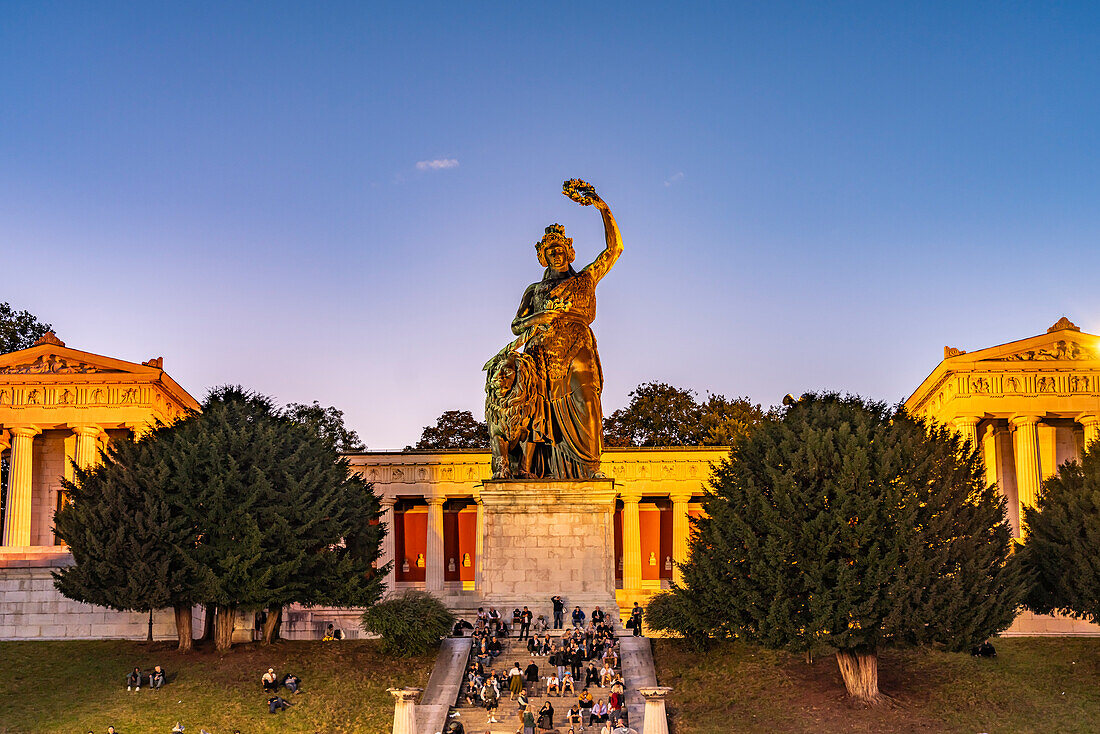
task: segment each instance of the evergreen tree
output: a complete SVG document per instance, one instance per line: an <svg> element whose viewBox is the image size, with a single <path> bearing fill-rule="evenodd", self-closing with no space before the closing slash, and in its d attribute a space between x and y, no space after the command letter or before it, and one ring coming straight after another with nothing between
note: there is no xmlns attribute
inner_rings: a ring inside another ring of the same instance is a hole
<svg viewBox="0 0 1100 734"><path fill-rule="evenodd" d="M173 494L167 463L163 460L160 449L165 437L150 435L138 441L116 439L101 464L84 470L74 466L74 482L63 481L69 500L55 515L55 531L74 555L75 565L54 573L56 587L66 597L119 610L145 612L168 607L174 607L180 651L191 650L191 607L202 595L205 577L187 556L199 542L195 526Z"/></svg>
<svg viewBox="0 0 1100 734"><path fill-rule="evenodd" d="M230 648L235 610L269 610L263 638L269 643L278 628L282 608L289 603L368 606L380 598L385 569L375 570L384 527L371 522L380 516L381 504L368 485L354 475L328 438L276 410L270 400L234 386L211 391L200 412L135 442L121 442L104 457L103 466L77 475L71 489L72 504L58 515L59 534L71 545L77 565L58 574L58 587L69 596L104 605L141 610L185 604L188 624L193 602L215 607L215 645L222 650Z"/></svg>
<svg viewBox="0 0 1100 734"><path fill-rule="evenodd" d="M737 635L766 647L803 651L833 648L849 695L870 703L880 701L877 680L877 651L887 646L939 643L951 650L963 650L1011 624L1025 586L1021 570L1010 556L1010 533L1004 501L994 486L985 486L983 465L974 447L964 443L952 432L860 398L810 394L750 434L715 471L704 505L706 516L694 521L695 531L684 570L685 587L674 591L695 606L695 614L684 626L697 634L702 624L714 636Z"/></svg>
<svg viewBox="0 0 1100 734"><path fill-rule="evenodd" d="M1059 467L1058 473L1045 481L1039 494L1036 507L1024 507L1024 513L1027 541L1021 554L1034 582L1027 600L1028 608L1040 614L1058 612L1094 623L1100 623L1100 443L1093 443L1079 462L1067 462Z"/></svg>
<svg viewBox="0 0 1100 734"><path fill-rule="evenodd" d="M369 606L381 596L384 574L372 568L379 556L383 527L370 522L382 513L379 500L336 452L331 440L277 412L268 399L231 386L212 391L192 423L187 477L197 515L203 519L203 536L194 554L195 561L214 578L207 602L218 605L214 639L219 650L231 646L232 619L237 608L269 611L263 639L270 643L284 606L291 603Z"/></svg>

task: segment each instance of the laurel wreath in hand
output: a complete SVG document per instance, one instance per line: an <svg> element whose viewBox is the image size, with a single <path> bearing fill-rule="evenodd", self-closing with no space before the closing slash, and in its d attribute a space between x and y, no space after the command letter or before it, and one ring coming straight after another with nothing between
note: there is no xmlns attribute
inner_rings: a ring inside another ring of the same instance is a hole
<svg viewBox="0 0 1100 734"><path fill-rule="evenodd" d="M596 194L594 187L581 179L571 179L563 183L563 194L577 203L583 206L593 205Z"/></svg>

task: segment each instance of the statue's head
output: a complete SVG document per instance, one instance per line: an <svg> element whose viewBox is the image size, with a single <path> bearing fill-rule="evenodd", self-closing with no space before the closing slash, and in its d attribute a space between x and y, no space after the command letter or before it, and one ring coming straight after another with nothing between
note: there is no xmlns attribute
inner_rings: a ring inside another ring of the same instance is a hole
<svg viewBox="0 0 1100 734"><path fill-rule="evenodd" d="M547 258L548 251L557 248L561 249L565 258L564 266L556 269L565 271L575 258L575 252L572 238L567 238L563 226L555 223L545 227L545 233L542 239L536 242L535 246L540 264L545 267L552 265L551 260L556 259L552 256Z"/></svg>

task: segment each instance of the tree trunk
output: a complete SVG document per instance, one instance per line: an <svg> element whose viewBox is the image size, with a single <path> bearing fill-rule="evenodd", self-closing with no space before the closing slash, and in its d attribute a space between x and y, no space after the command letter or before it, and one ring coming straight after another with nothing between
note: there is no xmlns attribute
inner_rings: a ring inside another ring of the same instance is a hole
<svg viewBox="0 0 1100 734"><path fill-rule="evenodd" d="M204 620L203 633L201 640L205 642L213 641L214 637L215 617L216 608L213 604L204 605Z"/></svg>
<svg viewBox="0 0 1100 734"><path fill-rule="evenodd" d="M178 605L174 607L176 628L179 642L178 649L181 652L190 652L192 649L192 609L190 605Z"/></svg>
<svg viewBox="0 0 1100 734"><path fill-rule="evenodd" d="M877 651L873 650L853 649L839 649L836 654L839 668L848 694L859 701L872 705L878 705L884 701L884 697L880 694L878 686Z"/></svg>
<svg viewBox="0 0 1100 734"><path fill-rule="evenodd" d="M229 607L218 606L216 610L215 623L215 633L214 638L215 642L215 646L218 651L227 651L231 648L232 644L233 629L235 617L235 608Z"/></svg>
<svg viewBox="0 0 1100 734"><path fill-rule="evenodd" d="M269 645L278 637L278 629L281 621L282 607L276 607L268 610L262 629L262 644Z"/></svg>

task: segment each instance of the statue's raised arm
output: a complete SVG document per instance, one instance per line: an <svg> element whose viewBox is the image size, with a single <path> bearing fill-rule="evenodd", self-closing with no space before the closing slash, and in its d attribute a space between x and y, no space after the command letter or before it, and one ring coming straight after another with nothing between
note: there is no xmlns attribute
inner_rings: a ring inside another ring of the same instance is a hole
<svg viewBox="0 0 1100 734"><path fill-rule="evenodd" d="M604 224L606 247L592 262L581 271L590 273L596 283L609 271L623 251L623 243L619 229L609 207L596 192L593 186L579 179L572 179L563 183L563 195L584 206L593 205L600 211Z"/></svg>

